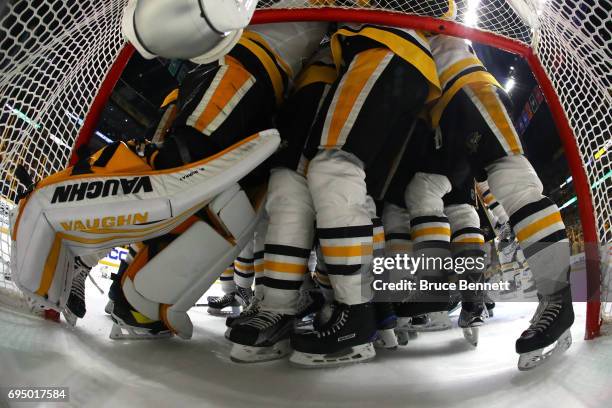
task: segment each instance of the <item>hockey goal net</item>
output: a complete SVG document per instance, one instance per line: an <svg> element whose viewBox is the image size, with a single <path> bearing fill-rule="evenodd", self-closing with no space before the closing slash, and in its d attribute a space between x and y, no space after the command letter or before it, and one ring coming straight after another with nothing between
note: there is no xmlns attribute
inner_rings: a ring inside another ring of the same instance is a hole
<svg viewBox="0 0 612 408"><path fill-rule="evenodd" d="M447 0L261 0L253 20L254 24L306 20L349 21L420 29L452 35L497 47L522 56L529 64L551 110L571 171L577 197L584 238L588 281L587 324L586 337L591 339L599 332L602 321L612 318L611 301L612 203L609 196L612 189L611 90L612 76L610 50L612 46L610 25L612 4L609 0L455 0L456 19L452 21L441 19L447 8ZM21 163L37 180L66 166L78 145L85 143L94 131L98 117L132 51L120 34L120 21L126 0L83 0L72 2L60 0L9 0L0 13L0 187L0 302L10 297L28 306L12 282L10 270L10 238L8 232L8 211L13 207L22 186L15 176L15 168Z"/></svg>

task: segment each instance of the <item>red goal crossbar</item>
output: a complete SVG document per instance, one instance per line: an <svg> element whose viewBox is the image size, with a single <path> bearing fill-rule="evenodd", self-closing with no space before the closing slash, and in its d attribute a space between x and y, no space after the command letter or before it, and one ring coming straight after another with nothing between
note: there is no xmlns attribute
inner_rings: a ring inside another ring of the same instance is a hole
<svg viewBox="0 0 612 408"><path fill-rule="evenodd" d="M280 9L262 9L255 12L251 24L258 24L305 21L345 21L376 24L416 29L464 38L498 48L521 56L527 61L547 101L563 146L571 173L577 198L584 239L587 276L587 314L585 339L591 339L599 335L601 323L600 314L601 275L599 261L598 242L594 210L589 182L575 137L566 115L552 84L538 58L529 46L521 42L490 32L468 27L457 23L424 16L419 16L380 10L329 8ZM111 94L112 90L134 50L128 43L124 48L109 71L87 115L76 141L70 163L75 163L77 149L88 142L92 136L101 113Z"/></svg>

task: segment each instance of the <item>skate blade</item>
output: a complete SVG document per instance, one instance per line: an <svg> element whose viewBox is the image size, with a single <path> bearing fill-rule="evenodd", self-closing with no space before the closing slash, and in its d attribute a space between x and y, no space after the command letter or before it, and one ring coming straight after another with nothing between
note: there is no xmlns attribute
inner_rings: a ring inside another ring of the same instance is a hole
<svg viewBox="0 0 612 408"><path fill-rule="evenodd" d="M270 361L280 359L288 355L291 351L290 340L286 339L278 342L272 346L266 347L247 346L234 343L230 354L230 358L233 362L240 363L253 363Z"/></svg>
<svg viewBox="0 0 612 408"><path fill-rule="evenodd" d="M411 338L410 333L417 333L415 332L408 332L396 330L395 333L398 343L399 346L407 346Z"/></svg>
<svg viewBox="0 0 612 408"><path fill-rule="evenodd" d="M479 337L479 330L478 326L473 326L471 327L467 327L462 329L464 338L468 341L468 343L475 347L477 346Z"/></svg>
<svg viewBox="0 0 612 408"><path fill-rule="evenodd" d="M428 318L426 323L417 325L413 324L411 318L398 318L398 329L403 331L426 332L431 332L448 330L453 326L448 316L448 312L434 312L428 314Z"/></svg>
<svg viewBox="0 0 612 408"><path fill-rule="evenodd" d="M153 340L169 338L173 336L172 332L168 331L165 331L154 334L142 329L136 329L132 327L128 326L121 326L115 323L112 328L110 333L109 338L113 340ZM125 329L127 333L123 333Z"/></svg>
<svg viewBox="0 0 612 408"><path fill-rule="evenodd" d="M567 329L559 338L557 341L550 346L525 353L519 355L518 368L521 371L528 371L548 361L554 360L566 351L572 345L572 339L570 329Z"/></svg>
<svg viewBox="0 0 612 408"><path fill-rule="evenodd" d="M374 342L374 347L377 349L383 349L396 350L399 344L399 342L394 330L395 329L386 329L382 330L378 330L376 338Z"/></svg>
<svg viewBox="0 0 612 408"><path fill-rule="evenodd" d="M208 313L214 316L223 317L235 317L239 315L241 311L240 306L232 306L231 309L223 308L225 309L221 309L211 308L210 305L207 309Z"/></svg>
<svg viewBox="0 0 612 408"><path fill-rule="evenodd" d="M302 368L330 368L342 366L350 364L362 363L370 361L374 359L376 355L374 347L372 343L368 343L351 347L336 353L330 354L317 354L305 353L294 350L289 360L292 365Z"/></svg>
<svg viewBox="0 0 612 408"><path fill-rule="evenodd" d="M68 309L64 309L62 312L62 314L64 317L66 321L71 327L75 327L78 319L78 317L69 310Z"/></svg>

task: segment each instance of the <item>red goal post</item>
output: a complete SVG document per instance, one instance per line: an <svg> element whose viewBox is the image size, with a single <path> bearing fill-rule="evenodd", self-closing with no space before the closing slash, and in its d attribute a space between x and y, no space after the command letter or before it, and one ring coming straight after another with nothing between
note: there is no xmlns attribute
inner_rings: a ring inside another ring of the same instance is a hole
<svg viewBox="0 0 612 408"><path fill-rule="evenodd" d="M612 5L608 0L457 0L458 20L450 21L428 16L447 0L261 0L251 23L256 24L296 21L349 21L412 28L464 38L520 55L527 61L548 103L571 170L585 242L588 293L586 339L598 336L603 316L602 299L609 300L610 278L609 263L601 263L600 250L608 262L612 239L610 185L612 144L608 143L612 119L610 112L610 64L604 50L610 48L610 32L606 25ZM125 45L120 32L120 17L127 0L82 0L71 5L59 0L11 0L5 10L0 10L0 107L5 123L0 120L0 173L2 177L0 227L6 230L5 206L15 201L17 188L13 175L16 164L25 164L37 177L43 177L76 159L75 151L92 137L101 113L133 51L130 45ZM55 75L63 70L68 80L55 82L41 79L49 68L40 63L44 60L51 63ZM5 263L10 257L10 249L4 233L0 248L3 264L1 272L10 275ZM83 120L78 123L66 123L62 108L70 106L72 116ZM57 145L57 137L73 151L52 151ZM0 288L9 287L0 272ZM467 17L470 12L478 18L470 22ZM47 139L55 137L56 146Z"/></svg>

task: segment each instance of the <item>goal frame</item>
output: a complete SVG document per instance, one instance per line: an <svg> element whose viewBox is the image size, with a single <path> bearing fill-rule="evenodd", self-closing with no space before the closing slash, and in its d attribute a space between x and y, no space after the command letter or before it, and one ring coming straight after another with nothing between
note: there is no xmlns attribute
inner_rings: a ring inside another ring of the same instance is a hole
<svg viewBox="0 0 612 408"><path fill-rule="evenodd" d="M529 45L492 32L470 27L454 22L426 16L422 16L389 11L368 9L350 9L331 7L314 8L268 9L257 9L250 24L262 24L286 22L317 21L366 23L416 29L468 39L475 42L489 45L520 56L525 59L542 91L550 110L561 141L572 177L577 198L585 245L587 292L585 340L593 339L599 335L602 322L600 315L601 305L601 287L602 281L595 214L588 178L573 131L555 90L545 70L537 56ZM74 164L78 159L77 153L80 147L88 143L94 132L97 123L113 89L134 51L133 46L126 43L105 78L86 116L75 142L69 164Z"/></svg>

